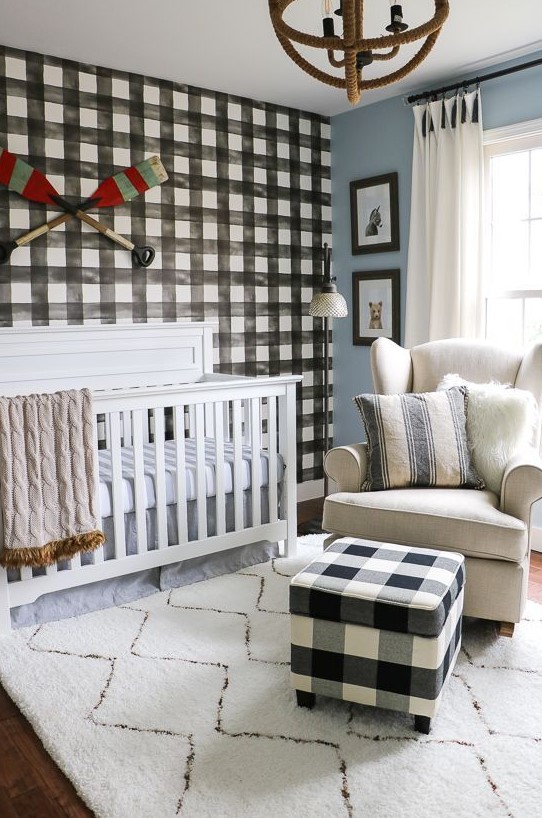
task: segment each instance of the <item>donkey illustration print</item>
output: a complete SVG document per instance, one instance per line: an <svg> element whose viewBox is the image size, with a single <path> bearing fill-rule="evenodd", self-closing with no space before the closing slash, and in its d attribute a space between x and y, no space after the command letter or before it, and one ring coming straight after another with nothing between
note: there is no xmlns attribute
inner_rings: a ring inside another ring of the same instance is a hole
<svg viewBox="0 0 542 818"><path fill-rule="evenodd" d="M382 307L383 301L377 302L369 302L368 306L369 306L370 317L369 324L369 329L383 329L382 318Z"/></svg>
<svg viewBox="0 0 542 818"><path fill-rule="evenodd" d="M370 214L368 223L365 229L365 236L378 236L378 231L382 224L382 217L380 213L380 205L373 209Z"/></svg>

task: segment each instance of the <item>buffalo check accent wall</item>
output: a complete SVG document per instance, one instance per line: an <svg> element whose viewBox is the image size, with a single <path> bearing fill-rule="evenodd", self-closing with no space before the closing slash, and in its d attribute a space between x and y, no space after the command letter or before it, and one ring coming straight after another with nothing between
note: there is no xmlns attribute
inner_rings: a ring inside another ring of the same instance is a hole
<svg viewBox="0 0 542 818"><path fill-rule="evenodd" d="M13 252L11 263L0 267L0 325L7 326L218 319L214 367L219 371L243 375L303 373L304 379L298 394L298 480L322 477L323 397L322 371L323 337L321 323L308 316L308 304L322 277L322 246L331 236L329 120L312 114L159 80L0 47L0 144L45 173L59 192L75 200L89 196L103 179L154 154L160 155L170 180L123 206L93 211L93 215L137 244L154 245L157 257L148 270L134 268L129 254L77 220ZM0 241L9 241L56 215L52 209L25 201L16 194L0 188Z"/></svg>

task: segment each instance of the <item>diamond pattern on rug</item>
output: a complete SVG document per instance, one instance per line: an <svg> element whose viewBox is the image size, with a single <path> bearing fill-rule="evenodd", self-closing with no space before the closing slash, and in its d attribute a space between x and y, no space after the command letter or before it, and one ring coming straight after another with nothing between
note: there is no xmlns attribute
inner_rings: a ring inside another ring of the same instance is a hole
<svg viewBox="0 0 542 818"><path fill-rule="evenodd" d="M485 759L487 767L491 772L494 782L498 782L498 789L514 818L534 818L540 814L542 799L542 779L538 773L542 767L542 744L539 738L535 740L528 740L505 736L493 736L485 751Z"/></svg>
<svg viewBox="0 0 542 818"><path fill-rule="evenodd" d="M112 658L130 651L131 646L138 635L145 618L142 612L119 607L88 614L86 618L86 627L82 630L79 618L66 619L60 635L55 622L44 624L38 627L29 644L34 651L47 651L65 653L82 656Z"/></svg>
<svg viewBox="0 0 542 818"><path fill-rule="evenodd" d="M473 744L486 736L487 730L476 707L470 690L455 673L446 689L441 709L431 723L431 741L467 742ZM393 711L376 708L353 707L349 729L350 733L359 737L373 740L377 735L379 740L390 739L415 739L412 730L412 718L407 715L401 718Z"/></svg>
<svg viewBox="0 0 542 818"><path fill-rule="evenodd" d="M350 737L343 742L342 747L347 767L351 802L354 816L393 816L397 818L411 818L421 816L437 816L443 818L510 818L510 813L493 788L484 769L483 760L475 748L454 742L444 743L412 740L379 742L367 739L355 741ZM387 812L383 802L389 805L394 804L393 811ZM393 791L386 797L386 791Z"/></svg>
<svg viewBox="0 0 542 818"><path fill-rule="evenodd" d="M254 661L290 664L290 625L289 616L285 614L271 614L258 611L254 611L250 617L250 629L249 658Z"/></svg>
<svg viewBox="0 0 542 818"><path fill-rule="evenodd" d="M217 665L174 659L157 660L140 657L116 660L111 676L99 702L93 712L92 718L95 723L110 726L188 736L194 733L213 731L216 725L216 716L225 678L225 669ZM143 689L146 695L141 695Z"/></svg>
<svg viewBox="0 0 542 818"><path fill-rule="evenodd" d="M251 662L230 673L220 712L220 729L227 734L247 734L256 733L263 736L282 736L293 739L325 740L338 745L347 731L351 707L346 703L330 699L327 707L313 710L298 708L290 687L289 676L289 667ZM251 697L244 695L247 690L251 691Z"/></svg>
<svg viewBox="0 0 542 818"><path fill-rule="evenodd" d="M485 723L490 733L500 733L506 735L539 739L542 735L542 708L536 705L542 700L542 675L528 671L511 672L507 669L479 668L472 667L465 677ZM494 694L497 689L498 695Z"/></svg>
<svg viewBox="0 0 542 818"><path fill-rule="evenodd" d="M243 660L246 656L247 616L241 613L220 612L216 610L181 608L166 605L163 609L152 612L134 646L134 653L139 656L164 659L170 658L191 660L209 663L222 663ZM211 604L207 598L207 604Z"/></svg>
<svg viewBox="0 0 542 818"><path fill-rule="evenodd" d="M498 639L489 623L465 621L465 644L428 737L414 732L412 716L318 697L313 711L298 707L289 682L289 618L286 613L289 578L322 551L321 543L300 539L297 558L281 559L181 589L156 594L121 607L15 632L0 641L0 679L52 755L98 818L295 818L308 812L314 818L414 818L532 818L539 813L542 787L535 773L542 762L542 719L535 705L542 697L542 607L530 605L512 640Z"/></svg>
<svg viewBox="0 0 542 818"><path fill-rule="evenodd" d="M290 578L282 575L275 572L275 576L273 581L269 582L264 581L262 590L257 607L261 611L271 613L277 613L288 614L289 610L288 599Z"/></svg>
<svg viewBox="0 0 542 818"><path fill-rule="evenodd" d="M207 580L207 592L212 597L214 606L221 611L227 611L235 613L248 613L255 609L261 590L261 581L259 577L238 574L226 575ZM200 583L177 588L171 592L170 605L178 607L202 607L202 599Z"/></svg>
<svg viewBox="0 0 542 818"><path fill-rule="evenodd" d="M180 814L184 818L210 818L214 816L234 818L271 818L288 815L302 815L311 803L310 813L314 816L346 816L342 790L342 777L338 753L333 745L315 742L285 741L279 738L264 738L256 736L235 736L219 735L210 751L198 758L197 747L192 778Z"/></svg>
<svg viewBox="0 0 542 818"><path fill-rule="evenodd" d="M185 793L193 756L193 743L190 737L148 732L112 727L94 726L92 736L89 731L78 734L86 756L86 765L77 760L77 752L68 762L66 773L72 779L97 818L116 816L146 818L178 815L179 806ZM157 803L161 804L159 813L155 812Z"/></svg>

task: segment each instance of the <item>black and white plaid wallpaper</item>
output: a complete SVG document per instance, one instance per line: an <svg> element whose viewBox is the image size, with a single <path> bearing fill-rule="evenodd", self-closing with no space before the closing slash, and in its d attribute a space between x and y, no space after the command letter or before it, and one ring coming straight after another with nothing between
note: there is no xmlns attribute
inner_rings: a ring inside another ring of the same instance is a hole
<svg viewBox="0 0 542 818"><path fill-rule="evenodd" d="M321 322L308 316L308 303L322 276L322 246L331 233L330 121L316 115L165 81L0 47L0 144L46 174L56 189L76 201L90 195L105 178L158 153L169 175L169 181L126 204L93 212L96 217L137 244L151 244L157 258L147 270L133 267L130 253L76 220L14 251L10 263L0 266L0 325L8 326L219 319L219 332L215 339L215 370L245 375L303 373L304 379L298 394L298 481L322 477L323 392L322 377L323 336ZM55 211L0 188L0 241L9 241L53 217Z"/></svg>

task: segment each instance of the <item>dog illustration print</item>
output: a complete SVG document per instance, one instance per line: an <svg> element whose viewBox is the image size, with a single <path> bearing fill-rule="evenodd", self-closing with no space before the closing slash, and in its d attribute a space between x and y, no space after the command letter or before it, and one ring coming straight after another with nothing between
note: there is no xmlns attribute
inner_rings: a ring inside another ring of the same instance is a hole
<svg viewBox="0 0 542 818"><path fill-rule="evenodd" d="M373 209L370 214L368 223L365 230L365 237L378 235L378 231L382 224L382 217L380 213L380 204L378 207Z"/></svg>
<svg viewBox="0 0 542 818"><path fill-rule="evenodd" d="M383 329L382 318L382 301L377 302L369 302L369 313L370 311L369 329Z"/></svg>

